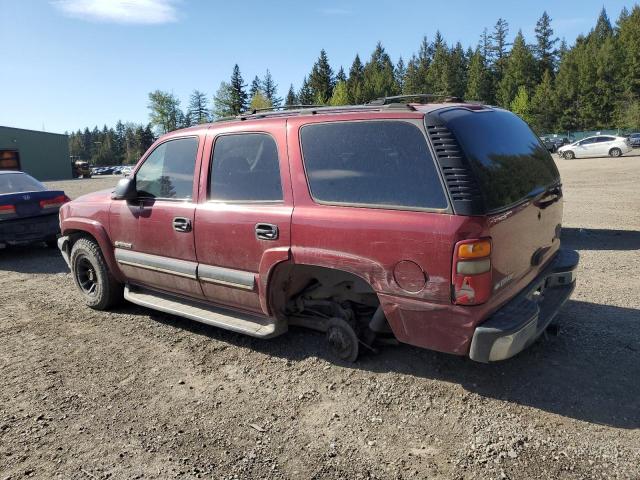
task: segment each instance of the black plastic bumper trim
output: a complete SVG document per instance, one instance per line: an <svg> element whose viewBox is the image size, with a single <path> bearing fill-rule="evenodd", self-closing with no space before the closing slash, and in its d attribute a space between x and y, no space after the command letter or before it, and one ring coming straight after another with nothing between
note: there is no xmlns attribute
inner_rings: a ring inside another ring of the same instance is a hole
<svg viewBox="0 0 640 480"><path fill-rule="evenodd" d="M579 259L578 253L573 250L562 249L545 269L520 293L496 312L491 317L475 330L471 344L469 356L472 360L485 363L510 358L532 344L551 322L562 306L569 298L575 287L575 272Z"/></svg>

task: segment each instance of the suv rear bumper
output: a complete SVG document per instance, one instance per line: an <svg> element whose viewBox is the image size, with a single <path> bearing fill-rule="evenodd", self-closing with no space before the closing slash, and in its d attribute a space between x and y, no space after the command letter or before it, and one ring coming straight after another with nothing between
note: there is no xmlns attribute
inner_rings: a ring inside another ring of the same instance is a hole
<svg viewBox="0 0 640 480"><path fill-rule="evenodd" d="M469 356L472 360L485 363L510 358L530 345L538 338L551 322L561 307L569 298L575 287L575 271L580 257L575 250L561 249L549 265L521 292L475 329L470 348Z"/></svg>

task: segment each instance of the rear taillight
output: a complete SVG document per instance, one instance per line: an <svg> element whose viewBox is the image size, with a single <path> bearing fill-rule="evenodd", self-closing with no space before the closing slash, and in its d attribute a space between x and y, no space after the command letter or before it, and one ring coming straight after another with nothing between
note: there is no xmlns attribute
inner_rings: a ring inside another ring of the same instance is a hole
<svg viewBox="0 0 640 480"><path fill-rule="evenodd" d="M58 208L71 199L65 195L60 195L50 199L41 200L39 203L41 208L45 209L54 208Z"/></svg>
<svg viewBox="0 0 640 480"><path fill-rule="evenodd" d="M472 239L458 242L455 246L452 271L453 303L461 305L476 305L486 302L491 295L492 278L491 269L491 239Z"/></svg>
<svg viewBox="0 0 640 480"><path fill-rule="evenodd" d="M13 215L16 213L14 205L7 204L5 205L0 205L0 217L6 215Z"/></svg>

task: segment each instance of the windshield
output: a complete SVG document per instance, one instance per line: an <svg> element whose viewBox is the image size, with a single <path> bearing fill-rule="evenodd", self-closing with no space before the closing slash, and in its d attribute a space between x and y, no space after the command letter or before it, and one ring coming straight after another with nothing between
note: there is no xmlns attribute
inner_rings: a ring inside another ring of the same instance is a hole
<svg viewBox="0 0 640 480"><path fill-rule="evenodd" d="M7 174L0 174L0 194L1 194L36 191L42 191L47 190L45 186L27 174L21 173L9 173Z"/></svg>
<svg viewBox="0 0 640 480"><path fill-rule="evenodd" d="M559 182L559 173L552 158L545 147L525 122L513 113L502 110L494 110L486 112L471 112L461 109L453 109L440 114L457 139L479 183L487 210L491 212L506 208Z"/></svg>

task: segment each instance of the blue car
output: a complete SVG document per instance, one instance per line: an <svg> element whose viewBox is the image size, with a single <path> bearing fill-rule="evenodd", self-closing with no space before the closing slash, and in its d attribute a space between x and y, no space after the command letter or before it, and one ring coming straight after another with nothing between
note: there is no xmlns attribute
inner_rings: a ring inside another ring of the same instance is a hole
<svg viewBox="0 0 640 480"><path fill-rule="evenodd" d="M4 248L8 245L16 245L44 241L52 248L56 246L57 238L60 231L58 214L60 206L70 200L63 191L55 190L48 190L42 183L25 173L17 171L0 171L0 248Z"/></svg>

